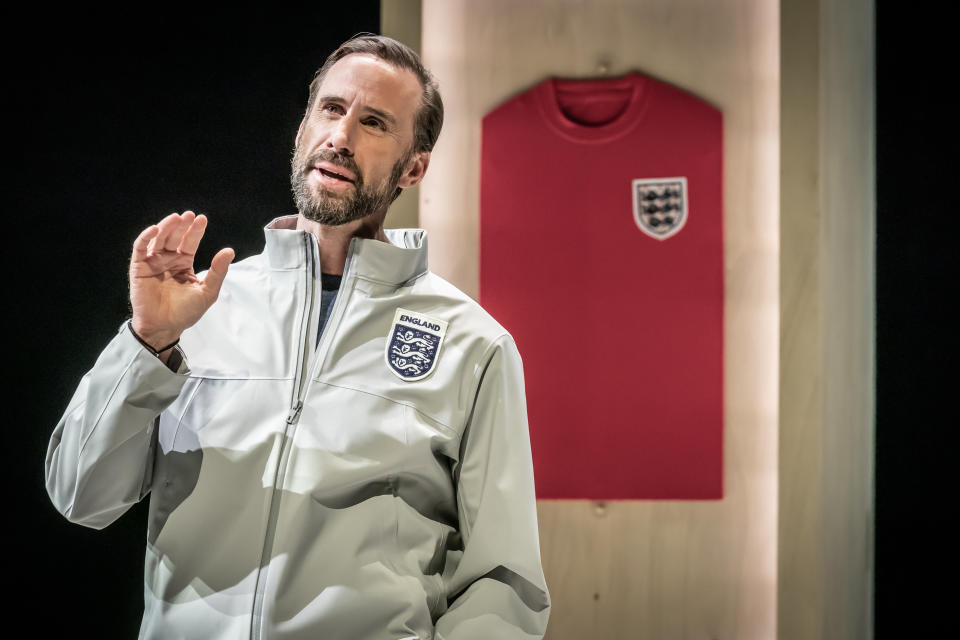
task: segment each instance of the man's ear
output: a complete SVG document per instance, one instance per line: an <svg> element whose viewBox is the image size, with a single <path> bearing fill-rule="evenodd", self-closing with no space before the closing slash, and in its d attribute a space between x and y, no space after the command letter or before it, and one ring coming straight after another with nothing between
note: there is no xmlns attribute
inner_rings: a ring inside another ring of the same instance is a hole
<svg viewBox="0 0 960 640"><path fill-rule="evenodd" d="M409 162L406 169L398 182L398 186L402 188L407 188L415 185L421 182L429 165L430 157L430 152L425 151L415 154Z"/></svg>
<svg viewBox="0 0 960 640"><path fill-rule="evenodd" d="M299 146L299 144L306 120L306 114L300 124L295 139L295 146Z"/></svg>

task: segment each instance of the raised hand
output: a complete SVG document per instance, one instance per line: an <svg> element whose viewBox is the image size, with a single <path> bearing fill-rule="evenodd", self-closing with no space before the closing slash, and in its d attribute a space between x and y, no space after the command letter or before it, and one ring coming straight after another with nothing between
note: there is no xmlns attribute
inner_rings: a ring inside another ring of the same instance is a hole
<svg viewBox="0 0 960 640"><path fill-rule="evenodd" d="M130 297L133 315L132 328L146 342L156 349L160 349L178 339L183 331L196 323L217 298L228 268L235 255L231 248L221 249L214 257L206 277L201 282L194 270L194 257L207 225L207 217L188 211L181 215L172 213L159 223L144 230L135 241L129 271Z"/></svg>

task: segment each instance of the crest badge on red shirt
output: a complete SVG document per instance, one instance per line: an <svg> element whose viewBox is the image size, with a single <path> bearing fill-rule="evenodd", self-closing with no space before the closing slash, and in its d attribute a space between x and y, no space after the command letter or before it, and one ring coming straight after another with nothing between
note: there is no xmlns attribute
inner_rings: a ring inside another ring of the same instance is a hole
<svg viewBox="0 0 960 640"><path fill-rule="evenodd" d="M668 178L636 179L632 181L633 194L634 216L637 225L646 235L659 240L664 240L678 233L686 223L688 215L687 190L687 177Z"/></svg>

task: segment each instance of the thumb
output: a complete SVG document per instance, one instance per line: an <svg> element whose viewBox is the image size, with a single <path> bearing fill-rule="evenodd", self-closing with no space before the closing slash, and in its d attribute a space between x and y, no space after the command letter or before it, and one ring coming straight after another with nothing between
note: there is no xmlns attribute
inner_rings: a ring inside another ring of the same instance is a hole
<svg viewBox="0 0 960 640"><path fill-rule="evenodd" d="M229 265L235 257L235 251L231 248L223 248L213 258L211 262L211 266L203 282L203 286L206 292L214 299L219 295L220 289L228 270Z"/></svg>

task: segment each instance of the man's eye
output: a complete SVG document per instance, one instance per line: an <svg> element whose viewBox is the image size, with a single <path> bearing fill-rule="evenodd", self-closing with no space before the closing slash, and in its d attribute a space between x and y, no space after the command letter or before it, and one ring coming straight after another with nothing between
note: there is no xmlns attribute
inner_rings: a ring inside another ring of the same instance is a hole
<svg viewBox="0 0 960 640"><path fill-rule="evenodd" d="M383 130L385 126L381 120L374 118L369 118L364 121L364 124Z"/></svg>
<svg viewBox="0 0 960 640"><path fill-rule="evenodd" d="M322 110L326 112L335 113L340 113L342 110L341 106L336 104L329 104L323 105Z"/></svg>

